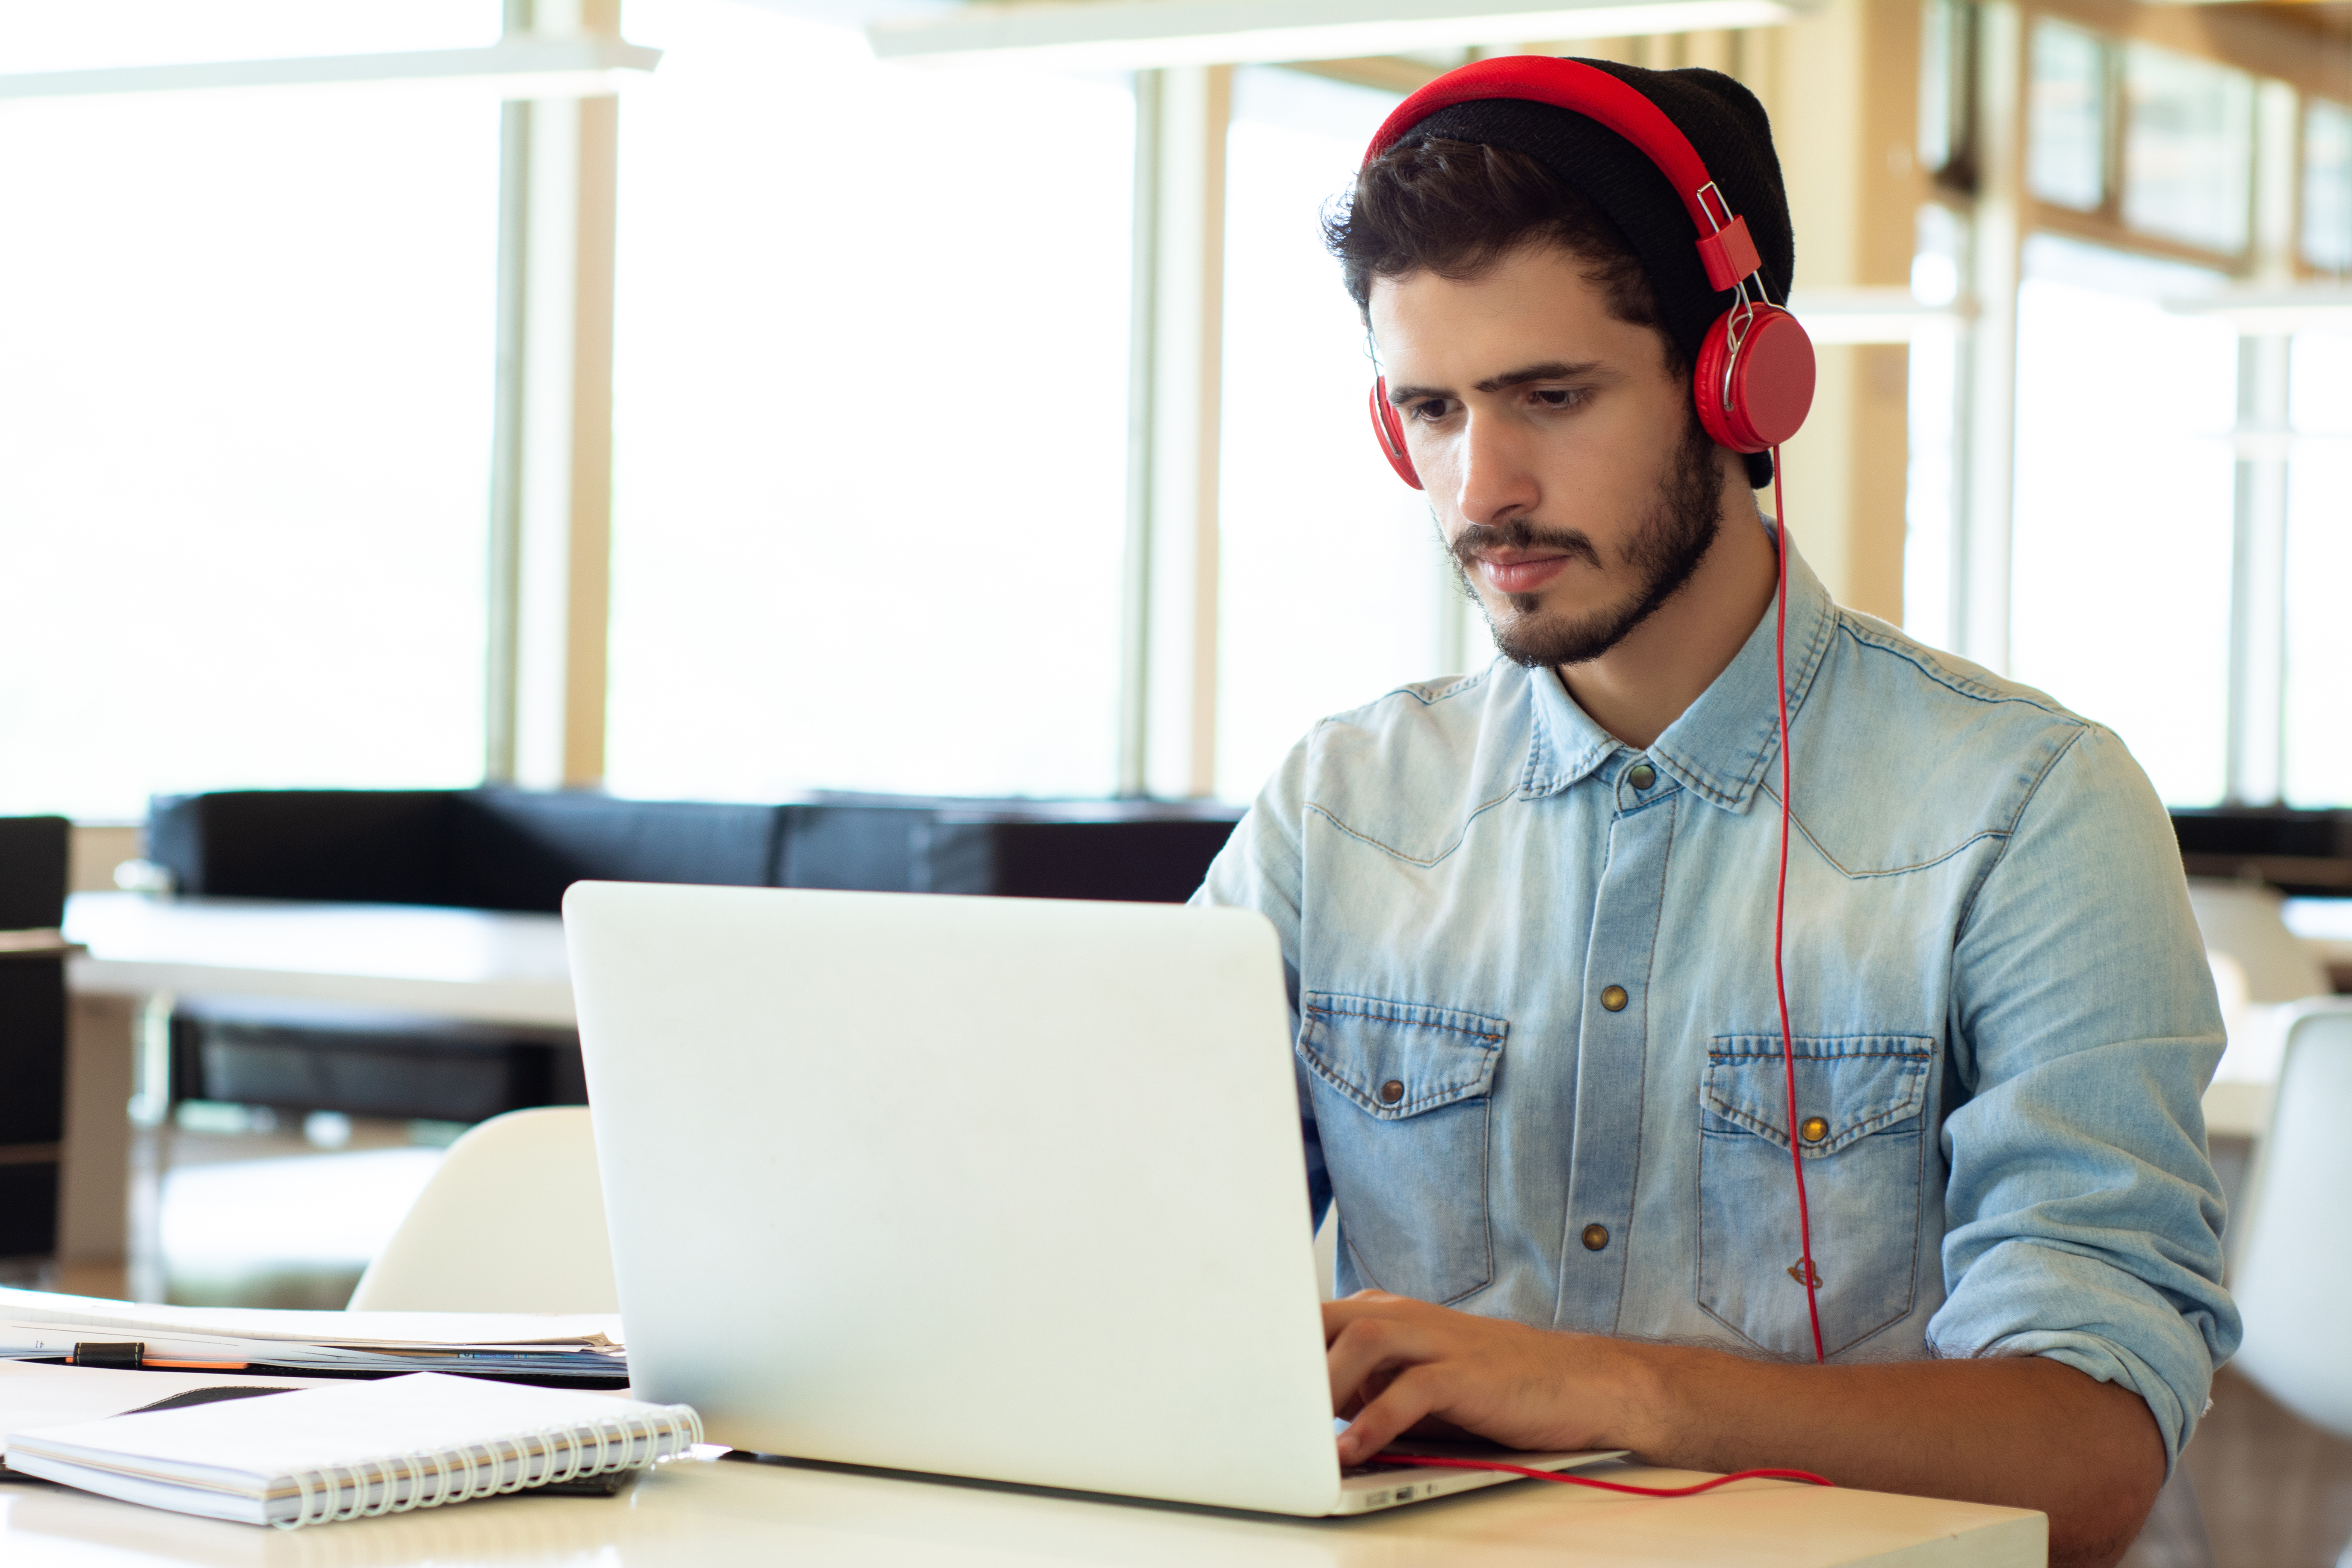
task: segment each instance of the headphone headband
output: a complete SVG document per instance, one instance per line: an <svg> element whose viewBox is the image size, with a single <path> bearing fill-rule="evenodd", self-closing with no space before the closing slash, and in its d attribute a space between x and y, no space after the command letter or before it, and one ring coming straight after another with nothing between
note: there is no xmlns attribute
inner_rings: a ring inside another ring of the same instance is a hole
<svg viewBox="0 0 2352 1568"><path fill-rule="evenodd" d="M1384 121L1365 153L1365 164L1399 142L1415 124L1444 109L1480 100L1506 99L1543 103L1584 115L1628 141L1666 176L1690 215L1709 283L1719 291L1733 289L1760 268L1760 257L1743 219L1732 214L1696 148L1675 122L1647 97L1614 76L1577 59L1520 55L1479 60L1447 73L1409 96Z"/></svg>
<svg viewBox="0 0 2352 1568"><path fill-rule="evenodd" d="M1630 143L1665 176L1690 215L1705 274L1714 290L1738 296L1706 331L1695 355L1692 387L1701 424L1713 440L1743 456L1767 452L1797 430L1809 408L1816 379L1812 345L1796 319L1769 302L1760 275L1760 257L1744 219L1733 214L1690 139L1656 103L1634 86L1585 61L1549 57L1511 57L1482 60L1447 73L1407 98L1385 121L1365 153L1365 167L1432 115L1458 104L1496 100L1531 101L1580 114ZM1384 379L1376 381L1370 409L1386 458L1405 483L1420 487L1397 411L1387 400Z"/></svg>

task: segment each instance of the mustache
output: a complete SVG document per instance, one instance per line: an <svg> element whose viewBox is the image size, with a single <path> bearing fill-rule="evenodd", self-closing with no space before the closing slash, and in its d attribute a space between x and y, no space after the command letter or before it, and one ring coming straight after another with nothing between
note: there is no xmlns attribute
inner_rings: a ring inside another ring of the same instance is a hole
<svg viewBox="0 0 2352 1568"><path fill-rule="evenodd" d="M1469 524L1451 542L1448 548L1460 566L1466 571L1485 551L1500 549L1557 549L1598 569L1602 564L1598 550L1581 530L1548 528L1519 518L1500 525Z"/></svg>

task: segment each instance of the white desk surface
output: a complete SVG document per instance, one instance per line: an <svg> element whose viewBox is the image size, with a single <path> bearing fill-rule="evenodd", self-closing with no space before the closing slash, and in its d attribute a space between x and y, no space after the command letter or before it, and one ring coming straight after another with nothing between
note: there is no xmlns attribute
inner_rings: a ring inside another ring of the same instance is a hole
<svg viewBox="0 0 2352 1568"><path fill-rule="evenodd" d="M2313 946L2324 962L2331 965L2352 964L2352 898L2291 898L2285 900L2281 914L2290 931Z"/></svg>
<svg viewBox="0 0 2352 1568"><path fill-rule="evenodd" d="M68 985L84 994L243 996L341 1004L481 1022L570 1026L575 1020L560 917L411 906L153 897L90 891L69 900L65 933L89 952L68 962Z"/></svg>
<svg viewBox="0 0 2352 1568"><path fill-rule="evenodd" d="M1832 1563L1997 1568L2045 1563L2046 1522L2040 1513L1783 1483L1748 1482L1695 1499L1650 1500L1528 1481L1350 1521L1306 1521L1112 1501L806 1468L682 1460L606 1499L521 1496L287 1531L196 1519L52 1488L0 1483L0 1561L42 1568L142 1568L172 1563L223 1568L454 1568L479 1564L562 1564L590 1568L719 1568L736 1563L870 1568L1498 1568L1609 1563L1826 1568ZM1675 1484L1696 1477L1631 1468L1601 1472L1650 1484Z"/></svg>
<svg viewBox="0 0 2352 1568"><path fill-rule="evenodd" d="M599 1568L781 1563L899 1568L937 1564L1262 1568L1516 1568L1529 1563L1985 1565L2043 1563L2046 1523L2039 1513L1759 1481L1696 1499L1650 1500L1528 1482L1354 1521L1298 1521L1114 1502L814 1468L689 1462L666 1468L614 1499L521 1497L286 1532L188 1518L59 1489L0 1483L0 1561L76 1568L200 1563L207 1568L396 1568L415 1564L594 1564ZM76 991L114 994L247 995L339 1002L492 1021L567 1024L574 1019L559 919L421 908L178 899L92 892L71 900L67 934L90 950L68 970ZM1695 1476L1625 1468L1624 1479L1678 1485Z"/></svg>
<svg viewBox="0 0 2352 1568"><path fill-rule="evenodd" d="M65 935L90 950L68 963L69 984L79 993L108 994L237 995L339 1003L484 1022L569 1026L575 1022L560 917L427 907L185 898L89 891L73 896L68 904ZM2352 900L2294 900L2286 907L2291 924L2334 963L2352 963Z"/></svg>

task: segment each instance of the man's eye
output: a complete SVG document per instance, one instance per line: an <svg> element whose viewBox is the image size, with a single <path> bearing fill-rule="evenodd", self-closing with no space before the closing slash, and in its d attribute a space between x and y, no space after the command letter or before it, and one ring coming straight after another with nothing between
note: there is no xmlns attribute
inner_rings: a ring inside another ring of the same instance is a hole
<svg viewBox="0 0 2352 1568"><path fill-rule="evenodd" d="M1433 422L1444 417L1447 409L1447 401L1441 399L1429 399L1419 401L1407 406L1410 417L1425 422Z"/></svg>
<svg viewBox="0 0 2352 1568"><path fill-rule="evenodd" d="M1575 407L1582 399L1582 393L1577 389L1549 388L1536 390L1535 396L1548 407L1562 409Z"/></svg>

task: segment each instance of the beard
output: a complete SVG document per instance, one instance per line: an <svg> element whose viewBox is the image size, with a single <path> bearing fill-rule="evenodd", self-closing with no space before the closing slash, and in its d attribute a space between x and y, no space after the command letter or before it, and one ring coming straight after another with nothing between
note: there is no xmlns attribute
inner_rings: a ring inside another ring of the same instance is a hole
<svg viewBox="0 0 2352 1568"><path fill-rule="evenodd" d="M1496 548L1559 550L1598 569L1602 564L1599 550L1580 529L1549 528L1517 518L1500 525L1471 524L1447 545L1461 588L1486 613L1498 651L1518 665L1530 668L1587 663L1608 653L1685 586L1718 537L1721 514L1721 476L1713 442L1694 416L1640 526L1622 550L1622 563L1633 574L1638 585L1620 602L1572 616L1543 615L1539 595L1507 595L1515 615L1504 619L1486 608L1468 574L1480 551Z"/></svg>

